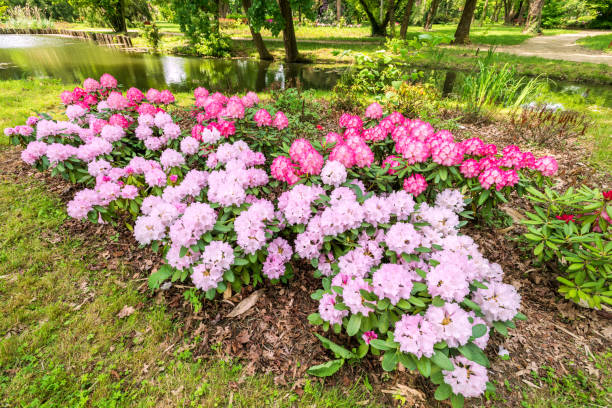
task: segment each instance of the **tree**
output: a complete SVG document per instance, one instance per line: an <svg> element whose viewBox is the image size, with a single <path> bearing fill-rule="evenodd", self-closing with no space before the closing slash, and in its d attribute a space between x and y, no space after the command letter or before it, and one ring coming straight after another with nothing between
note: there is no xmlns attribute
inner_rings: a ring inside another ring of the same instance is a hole
<svg viewBox="0 0 612 408"><path fill-rule="evenodd" d="M530 2L529 9L523 32L526 33L541 33L541 24L542 10L545 0L531 0Z"/></svg>
<svg viewBox="0 0 612 408"><path fill-rule="evenodd" d="M476 6L477 0L466 0L464 6L459 23L455 32L453 44L465 44L469 43L469 36L470 28Z"/></svg>
<svg viewBox="0 0 612 408"><path fill-rule="evenodd" d="M371 29L371 36L387 36L387 28L392 18L395 9L400 8L402 0L388 0L386 10L380 8L380 4L378 0L359 0L359 3L362 7L370 23ZM382 17L377 19L376 14L380 14Z"/></svg>
<svg viewBox="0 0 612 408"><path fill-rule="evenodd" d="M249 16L249 27L253 41L258 52L259 56L261 60L272 60L274 59L268 50L259 31L255 30L251 22L251 18ZM252 6L251 0L242 0L242 4L245 14L249 15L249 11Z"/></svg>
<svg viewBox="0 0 612 408"><path fill-rule="evenodd" d="M438 6L439 6L440 0L432 0L425 22L424 27L425 30L430 30L432 27L435 16L436 15Z"/></svg>
<svg viewBox="0 0 612 408"><path fill-rule="evenodd" d="M116 32L127 32L126 15L126 0L71 0L69 4L78 9L89 9L91 12L99 15L104 23L110 27Z"/></svg>
<svg viewBox="0 0 612 408"><path fill-rule="evenodd" d="M479 24L481 27L484 23L486 19L487 15L487 10L489 2L489 0L485 0L485 1L481 15Z"/></svg>
<svg viewBox="0 0 612 408"><path fill-rule="evenodd" d="M411 15L413 6L414 6L415 0L408 0L408 1L404 10L404 14L402 20L400 31L400 37L405 40L406 38L407 30Z"/></svg>
<svg viewBox="0 0 612 408"><path fill-rule="evenodd" d="M339 23L340 21L340 20L342 16L342 1L340 0L336 0L336 18Z"/></svg>

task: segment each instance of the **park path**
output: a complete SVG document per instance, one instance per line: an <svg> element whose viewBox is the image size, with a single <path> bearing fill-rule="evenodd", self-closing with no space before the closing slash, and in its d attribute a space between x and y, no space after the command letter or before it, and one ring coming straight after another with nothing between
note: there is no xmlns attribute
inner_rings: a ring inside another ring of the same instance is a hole
<svg viewBox="0 0 612 408"><path fill-rule="evenodd" d="M518 45L497 47L496 51L508 53L523 56L534 56L544 58L580 62L587 62L599 64L606 64L612 66L612 54L586 48L576 43L577 40L581 38L603 34L610 34L610 31L581 31L581 32L570 34L563 34L551 36L537 36L529 39Z"/></svg>

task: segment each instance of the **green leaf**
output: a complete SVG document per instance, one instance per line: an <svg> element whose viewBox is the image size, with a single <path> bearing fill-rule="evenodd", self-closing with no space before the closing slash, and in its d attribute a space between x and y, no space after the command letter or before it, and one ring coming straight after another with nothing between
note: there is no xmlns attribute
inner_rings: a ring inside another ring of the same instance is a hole
<svg viewBox="0 0 612 408"><path fill-rule="evenodd" d="M487 329L486 325L482 324L478 324L472 327L472 335L474 338L478 338L483 336L487 333Z"/></svg>
<svg viewBox="0 0 612 408"><path fill-rule="evenodd" d="M527 320L527 316L526 316L523 314L519 312L520 313L517 313L515 317L514 318L514 319L521 320Z"/></svg>
<svg viewBox="0 0 612 408"><path fill-rule="evenodd" d="M353 336L358 333L359 330L361 325L361 315L357 314L352 314L347 325L347 333L349 336Z"/></svg>
<svg viewBox="0 0 612 408"><path fill-rule="evenodd" d="M483 351L474 344L470 342L463 346L460 346L458 349L462 355L466 357L469 360L479 364L485 367L489 367L490 365L488 360L486 356Z"/></svg>
<svg viewBox="0 0 612 408"><path fill-rule="evenodd" d="M308 320L311 324L315 325L319 325L323 324L323 320L320 315L319 313L313 313L308 316Z"/></svg>
<svg viewBox="0 0 612 408"><path fill-rule="evenodd" d="M420 359L416 360L416 364L417 368L422 375L426 378L430 376L431 372L431 362L429 358L425 357L421 357Z"/></svg>
<svg viewBox="0 0 612 408"><path fill-rule="evenodd" d="M327 377L332 375L340 369L344 363L344 359L337 359L335 360L331 360L325 363L318 365L310 367L307 371L310 375L321 377Z"/></svg>
<svg viewBox="0 0 612 408"><path fill-rule="evenodd" d="M451 360L441 351L436 351L432 357L431 358L432 361L439 367L444 370L451 371L455 370L454 369L454 365L453 365Z"/></svg>
<svg viewBox="0 0 612 408"><path fill-rule="evenodd" d="M416 368L416 364L413 357L410 355L405 353L399 352L398 355L399 361L403 366L409 370L415 370Z"/></svg>
<svg viewBox="0 0 612 408"><path fill-rule="evenodd" d="M499 322L494 322L493 325L496 331L503 335L505 337L509 336L508 335L508 331L507 328L503 323Z"/></svg>
<svg viewBox="0 0 612 408"><path fill-rule="evenodd" d="M332 351L336 355L344 359L356 358L355 354L343 347L324 337L320 335L315 333L315 336L322 342L323 346Z"/></svg>
<svg viewBox="0 0 612 408"><path fill-rule="evenodd" d="M460 394L459 395L453 394L450 399L452 408L463 408L464 404L464 396Z"/></svg>
<svg viewBox="0 0 612 408"><path fill-rule="evenodd" d="M370 344L372 347L383 351L394 350L397 348L390 345L386 342L382 340L378 339L374 339L372 340L371 340Z"/></svg>
<svg viewBox="0 0 612 408"><path fill-rule="evenodd" d="M452 388L448 384L444 383L440 385L439 385L434 394L434 398L439 401L442 401L447 399L451 396L452 392Z"/></svg>
<svg viewBox="0 0 612 408"><path fill-rule="evenodd" d="M164 281L170 277L172 273L171 269L168 265L164 265L155 272L150 275L148 279L148 284L149 288L154 289L158 289Z"/></svg>
<svg viewBox="0 0 612 408"><path fill-rule="evenodd" d="M395 370L396 367L399 359L398 357L398 353L395 351L388 351L384 354L382 362L382 366L385 371L391 371Z"/></svg>

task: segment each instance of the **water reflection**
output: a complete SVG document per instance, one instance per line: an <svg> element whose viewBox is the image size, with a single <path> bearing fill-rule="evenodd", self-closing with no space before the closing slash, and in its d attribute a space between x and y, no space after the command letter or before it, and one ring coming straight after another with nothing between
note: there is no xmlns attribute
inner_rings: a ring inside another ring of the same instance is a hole
<svg viewBox="0 0 612 408"><path fill-rule="evenodd" d="M92 42L75 39L50 36L12 35L0 35L0 79L17 79L30 76L57 78L66 83L82 82L87 77L98 77L106 71L116 77L120 83L145 89L150 87L169 88L176 91L190 90L198 86L204 86L210 89L226 91L262 90L269 87L280 88L295 86L304 89L331 89L342 74L337 70L316 68L308 65L261 62L253 60L226 60L157 55L125 52L117 49L100 46Z"/></svg>
<svg viewBox="0 0 612 408"><path fill-rule="evenodd" d="M332 89L346 68L326 69L309 65L262 62L243 59L209 59L124 52L119 49L101 46L91 42L68 37L21 35L0 35L0 79L18 79L31 76L42 78L56 78L66 83L82 82L87 77L97 78L106 71L116 77L121 84L146 89L151 87L168 88L174 91L189 91L199 86L224 92L242 92L248 90L260 91L270 88ZM559 82L551 83L551 90L555 92L585 95L585 102L612 107L612 87L606 86L581 85ZM422 82L434 83L445 95L459 92L467 72L437 70L426 70Z"/></svg>

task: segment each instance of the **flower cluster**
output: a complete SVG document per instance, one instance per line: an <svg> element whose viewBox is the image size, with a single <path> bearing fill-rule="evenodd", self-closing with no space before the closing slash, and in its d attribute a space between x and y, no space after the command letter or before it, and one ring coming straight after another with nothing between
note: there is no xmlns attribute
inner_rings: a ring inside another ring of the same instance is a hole
<svg viewBox="0 0 612 408"><path fill-rule="evenodd" d="M502 267L484 258L472 238L459 234L460 217L469 202L460 191L441 186L468 187L468 195L479 189L493 193L517 186L524 173L552 176L558 168L552 157L537 158L513 145L500 150L476 138L458 142L449 131L435 129L428 123L396 113L384 116L381 105L371 104L363 117L344 113L339 120L340 132L329 132L321 142L299 138L287 141L289 120L283 112L260 108L257 94L227 96L198 87L194 92L195 108L187 118L173 111L174 96L168 90L118 90L116 80L105 73L99 80L87 79L82 87L61 93L68 121L55 121L44 115L28 118L25 125L5 129L5 133L23 143L22 160L42 170L48 169L84 186L67 205L69 216L94 222L113 222L125 211L133 217L133 236L138 243L162 252L165 263L148 278L151 287L156 288L165 280L189 280L210 299L219 293L261 283L263 279L287 281L292 275L292 260L301 259L312 263L323 287L312 296L319 300L318 312L309 319L337 332L343 330L361 344L359 354L384 352L383 368L394 369L398 362L429 377L434 371L450 392L467 397L482 395L488 383L484 353L492 328L509 327L518 314L521 298L512 286L504 283ZM279 144L269 142L280 135Z"/></svg>

